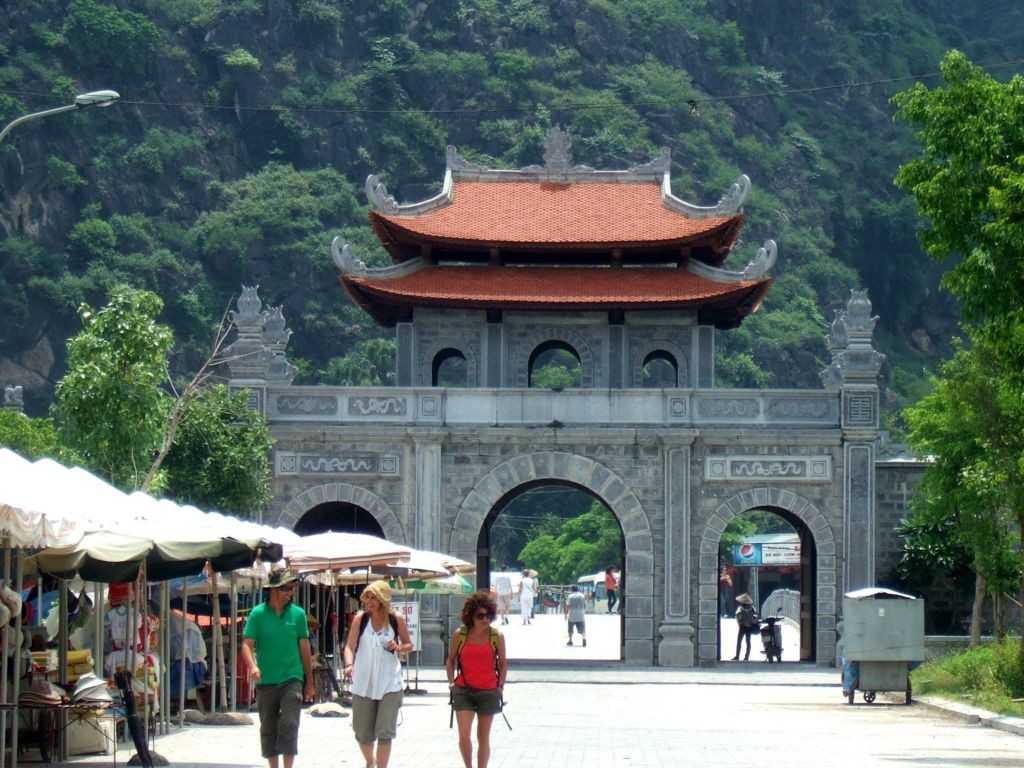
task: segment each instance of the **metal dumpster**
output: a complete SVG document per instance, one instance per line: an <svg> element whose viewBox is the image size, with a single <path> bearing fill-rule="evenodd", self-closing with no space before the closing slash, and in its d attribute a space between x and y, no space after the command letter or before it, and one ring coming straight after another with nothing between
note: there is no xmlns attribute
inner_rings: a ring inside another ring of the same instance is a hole
<svg viewBox="0 0 1024 768"><path fill-rule="evenodd" d="M905 692L907 705L911 702L910 669L925 658L924 647L924 600L886 588L870 587L846 593L843 600L843 690L852 705L856 689L862 690L866 702L874 701L876 693L882 691Z"/></svg>

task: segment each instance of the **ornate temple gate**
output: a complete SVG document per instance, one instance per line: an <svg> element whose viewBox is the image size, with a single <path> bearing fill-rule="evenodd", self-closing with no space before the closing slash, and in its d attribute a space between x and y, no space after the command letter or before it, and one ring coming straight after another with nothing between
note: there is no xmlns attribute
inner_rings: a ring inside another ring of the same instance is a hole
<svg viewBox="0 0 1024 768"><path fill-rule="evenodd" d="M841 592L875 582L880 533L875 529L879 353L871 346L874 321L866 295L855 293L833 324L828 344L833 358L820 390L731 390L714 388L714 329L737 325L767 290L775 245L768 242L743 273L724 272L708 243L712 228L730 248L745 193L743 180L719 205L704 210L669 200L680 218L704 223L702 238L675 245L657 283L679 278L674 303L622 303L621 294L647 270L643 258L652 248L638 236L609 250L616 297L608 299L598 277L586 285L586 307L566 312L565 293L603 271L594 265L555 274L566 277L549 305L510 294L491 306L442 295L454 269L478 281L455 292L492 292L514 280L529 280L539 258L523 246L458 251L459 266L444 266L443 241L418 242L398 225L428 221L430 211L453 209L451 186L471 179L476 194L491 179L531 184L549 194L554 173L568 190L578 181L597 184L609 174L549 162L544 168L494 172L471 165L449 151L446 200L398 207L372 176L367 190L379 212L373 226L395 256L396 266L374 270L363 265L342 241L333 252L349 294L381 322L398 327L398 386L385 388L295 387L284 353L288 335L279 311L263 312L254 289L245 289L234 319L240 335L232 348L231 387L249 387L252 406L266 412L276 444L273 457L273 503L263 522L292 528L310 511L326 504L350 504L367 512L390 540L477 561L481 532L496 505L518 490L543 482L573 485L603 501L622 527L624 545L623 658L628 665L684 667L715 664L718 657L718 543L731 518L757 508L778 511L804 531L804 656L820 664L833 664ZM529 387L534 351L553 339L577 354L583 387L558 391ZM423 663L440 664L462 599L425 597L422 611ZM613 179L606 193L650 181L664 203L668 164L665 157ZM650 360L670 360L675 379L666 387L642 388ZM460 363L463 386L438 386L438 369L454 356ZM431 300L406 306L393 297L417 290ZM701 299L690 295L696 279ZM634 268L615 269L632 258Z"/></svg>

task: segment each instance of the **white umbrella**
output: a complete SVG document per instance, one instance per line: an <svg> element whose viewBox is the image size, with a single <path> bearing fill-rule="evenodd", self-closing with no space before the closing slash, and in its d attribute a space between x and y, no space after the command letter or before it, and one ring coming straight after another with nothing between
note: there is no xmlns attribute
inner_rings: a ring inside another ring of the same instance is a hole
<svg viewBox="0 0 1024 768"><path fill-rule="evenodd" d="M8 534L15 546L28 547L62 546L74 543L89 525L112 524L124 514L128 497L110 484L80 468L68 468L50 459L29 462L10 450L0 448L0 530Z"/></svg>
<svg viewBox="0 0 1024 768"><path fill-rule="evenodd" d="M384 539L366 534L329 532L301 537L297 542L284 544L284 557L291 567L299 572L335 570L361 566L394 564L409 557L412 551L409 547L392 543Z"/></svg>

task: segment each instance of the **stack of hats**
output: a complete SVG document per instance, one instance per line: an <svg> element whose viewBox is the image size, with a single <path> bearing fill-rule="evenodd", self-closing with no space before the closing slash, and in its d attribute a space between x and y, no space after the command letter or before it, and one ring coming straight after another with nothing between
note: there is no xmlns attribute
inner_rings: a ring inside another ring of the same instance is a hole
<svg viewBox="0 0 1024 768"><path fill-rule="evenodd" d="M32 670L35 672L53 672L57 670L58 660L58 655L56 649L46 649L42 650L31 650Z"/></svg>
<svg viewBox="0 0 1024 768"><path fill-rule="evenodd" d="M83 649L69 651L67 656L68 668L67 682L71 683L75 683L85 674L90 672L94 667L94 662L91 649Z"/></svg>
<svg viewBox="0 0 1024 768"><path fill-rule="evenodd" d="M98 678L92 673L81 674L71 697L71 703L75 705L82 705L103 707L112 704L113 700L105 680Z"/></svg>
<svg viewBox="0 0 1024 768"><path fill-rule="evenodd" d="M21 692L18 699L19 706L26 707L46 707L57 706L68 701L67 693L61 688L43 679L35 679L31 683L29 688Z"/></svg>

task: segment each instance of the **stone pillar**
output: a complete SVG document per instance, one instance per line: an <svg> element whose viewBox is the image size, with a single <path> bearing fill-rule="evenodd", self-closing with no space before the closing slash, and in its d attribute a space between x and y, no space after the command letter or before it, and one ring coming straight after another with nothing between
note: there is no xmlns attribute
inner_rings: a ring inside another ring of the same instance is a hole
<svg viewBox="0 0 1024 768"><path fill-rule="evenodd" d="M267 372L274 354L265 346L262 335L268 315L268 311L261 311L262 303L258 295L258 286L242 286L242 291L236 303L238 309L229 315L237 334L236 341L224 350L229 379L228 386L233 391L247 389L249 393L249 408L263 415L267 414L266 394Z"/></svg>
<svg viewBox="0 0 1024 768"><path fill-rule="evenodd" d="M397 387L430 386L430 381L418 381L418 376L415 371L414 360L414 327L412 322L398 322L396 326L396 383Z"/></svg>
<svg viewBox="0 0 1024 768"><path fill-rule="evenodd" d="M504 347L503 325L499 322L489 322L485 324L484 336L482 340L483 358L480 373L480 381L478 385L489 388L498 388L502 386L501 376Z"/></svg>
<svg viewBox="0 0 1024 768"><path fill-rule="evenodd" d="M15 384L8 384L4 388L2 407L3 409L19 411L23 413L24 409L23 394L23 386Z"/></svg>
<svg viewBox="0 0 1024 768"><path fill-rule="evenodd" d="M441 446L435 439L426 435L416 435L413 439L415 447L415 496L413 538L415 548L432 551L441 551L440 535L441 497ZM437 596L422 596L420 603L420 623L421 663L428 665L441 665L446 659L443 638L443 625L440 619Z"/></svg>
<svg viewBox="0 0 1024 768"><path fill-rule="evenodd" d="M714 327L707 325L699 325L696 331L697 342L694 346L696 351L694 357L694 385L698 388L712 388L714 384Z"/></svg>
<svg viewBox="0 0 1024 768"><path fill-rule="evenodd" d="M658 664L665 667L693 667L695 662L693 621L691 616L690 575L690 446L666 450L665 454L666 472L664 617L659 630L661 637L658 647Z"/></svg>
<svg viewBox="0 0 1024 768"><path fill-rule="evenodd" d="M281 307L268 308L261 335L261 340L270 357L266 372L266 379L269 385L290 386L296 373L296 368L286 361L285 351L292 332L287 326Z"/></svg>
<svg viewBox="0 0 1024 768"><path fill-rule="evenodd" d="M608 388L613 389L623 388L631 385L631 378L626 358L624 326L620 324L608 325Z"/></svg>
<svg viewBox="0 0 1024 768"><path fill-rule="evenodd" d="M837 312L828 341L833 363L822 374L822 380L826 387L838 388L841 392L841 423L843 442L844 474L843 478L844 562L842 592L875 584L875 457L879 423L879 393L877 377L885 356L875 350L872 343L873 329L878 317L871 317L871 304L865 291L852 291L845 311Z"/></svg>

